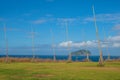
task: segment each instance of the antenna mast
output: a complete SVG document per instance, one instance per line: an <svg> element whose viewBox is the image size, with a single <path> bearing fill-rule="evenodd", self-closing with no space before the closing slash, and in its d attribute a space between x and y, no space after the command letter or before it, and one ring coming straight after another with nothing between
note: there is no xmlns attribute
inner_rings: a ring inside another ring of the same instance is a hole
<svg viewBox="0 0 120 80"><path fill-rule="evenodd" d="M33 54L32 58L32 62L34 62L35 56L35 51L34 47L35 49L34 44L34 34L33 27L31 25L31 30L32 42L32 56Z"/></svg>
<svg viewBox="0 0 120 80"><path fill-rule="evenodd" d="M68 45L68 50L69 54L68 61L69 61L73 60L71 58L72 56L70 52L70 43L68 42L67 47ZM68 25L66 20L66 40L68 41Z"/></svg>
<svg viewBox="0 0 120 80"><path fill-rule="evenodd" d="M7 31L5 24L4 25L4 35L6 46L6 58L5 62L8 63L8 57L9 59L8 52L8 42L7 35L6 31Z"/></svg>
<svg viewBox="0 0 120 80"><path fill-rule="evenodd" d="M93 13L94 19L94 23L96 30L96 35L98 42L98 46L100 55L99 62L100 65L103 65L103 58L101 46L99 35L98 31L98 27L96 22L96 18L95 13L94 6L92 7L93 9Z"/></svg>
<svg viewBox="0 0 120 80"><path fill-rule="evenodd" d="M55 62L56 60L56 55L54 45L54 39L52 30L51 28L51 34L52 40L52 44L53 56L54 54L53 59Z"/></svg>
<svg viewBox="0 0 120 80"><path fill-rule="evenodd" d="M108 44L106 47L107 54L108 52L108 56L107 60L110 60L110 54L108 50ZM106 35L104 26L103 27L104 38L106 42Z"/></svg>

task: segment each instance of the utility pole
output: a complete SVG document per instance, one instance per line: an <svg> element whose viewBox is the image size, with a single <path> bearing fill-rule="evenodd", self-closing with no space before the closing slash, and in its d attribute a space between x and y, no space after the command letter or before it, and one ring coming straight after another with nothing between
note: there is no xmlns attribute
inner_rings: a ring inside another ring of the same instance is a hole
<svg viewBox="0 0 120 80"><path fill-rule="evenodd" d="M7 30L5 24L4 25L4 35L6 46L6 57L5 62L8 63L9 62L8 58L9 60L8 51L8 43L7 34Z"/></svg>
<svg viewBox="0 0 120 80"><path fill-rule="evenodd" d="M36 61L34 60L35 58L35 52L34 39L34 33L32 25L31 27L31 31L32 43L32 62Z"/></svg>
<svg viewBox="0 0 120 80"><path fill-rule="evenodd" d="M106 50L108 54L107 60L110 60L110 54L108 50L108 44L106 47ZM104 39L106 42L106 35L104 25L103 27Z"/></svg>
<svg viewBox="0 0 120 80"><path fill-rule="evenodd" d="M82 30L82 34L83 42L85 40L85 36L84 29ZM90 61L89 57L89 53L86 53L86 61L90 62L88 61ZM87 43L85 41L85 45L84 46L86 51L87 49Z"/></svg>
<svg viewBox="0 0 120 80"><path fill-rule="evenodd" d="M98 42L99 53L100 55L99 61L99 65L103 65L103 58L101 46L99 35L98 31L98 27L96 22L96 18L95 13L94 6L92 7L93 9L93 13L94 19L94 23L96 30L96 35Z"/></svg>
<svg viewBox="0 0 120 80"><path fill-rule="evenodd" d="M72 56L70 50L70 43L68 42L67 47L68 45L68 50L69 56L68 57L68 61L72 61ZM68 25L66 20L66 40L68 41Z"/></svg>
<svg viewBox="0 0 120 80"><path fill-rule="evenodd" d="M52 30L51 28L51 32L52 44L53 56L53 61L55 62L56 61L56 57L55 48L53 47L55 47L54 43L54 39Z"/></svg>

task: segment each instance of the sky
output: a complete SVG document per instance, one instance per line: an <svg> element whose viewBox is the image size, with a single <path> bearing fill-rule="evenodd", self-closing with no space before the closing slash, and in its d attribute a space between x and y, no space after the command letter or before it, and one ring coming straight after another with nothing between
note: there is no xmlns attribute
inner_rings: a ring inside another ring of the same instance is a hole
<svg viewBox="0 0 120 80"><path fill-rule="evenodd" d="M98 25L99 37L101 42L101 46L103 53L103 55L108 55L108 53L111 55L115 55L120 56L120 4L119 6L120 2L119 0L0 0L0 53L1 55L5 55L5 48L6 42L4 36L5 35L4 31L4 27L6 27L6 34L8 42L8 51L9 55L31 55L32 53L32 48L34 43L35 54L38 55L53 55L53 53L52 49L54 48L56 52L56 55L68 55L69 50L71 52L82 49L87 49L91 51L92 55L99 55L98 44L98 42L96 36L96 30L95 30L93 14L92 7L94 5L96 17L97 27ZM67 24L68 35L68 37L66 33L66 26ZM68 49L68 44L70 44L70 49ZM33 39L34 41L31 40Z"/></svg>

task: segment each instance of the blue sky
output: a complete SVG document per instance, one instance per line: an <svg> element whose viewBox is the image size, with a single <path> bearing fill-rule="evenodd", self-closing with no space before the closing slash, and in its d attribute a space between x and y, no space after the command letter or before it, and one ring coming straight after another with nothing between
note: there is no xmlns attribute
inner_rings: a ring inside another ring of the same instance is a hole
<svg viewBox="0 0 120 80"><path fill-rule="evenodd" d="M120 55L120 49L119 51L120 45L120 1L116 0L65 0L0 0L0 50L0 54L5 54L5 50L4 31L3 32L4 23L7 28L7 34L9 49L9 54L32 54L31 47L32 47L31 30L31 26L33 27L34 33L35 53L38 55L48 55L46 54L52 55L52 48L51 50L52 42L50 30L54 31L53 32L54 42L56 53L56 54L61 55L67 55L68 53L66 44L70 43L71 47L71 51L73 51L81 49L89 49L92 53L92 55L99 55L97 45L95 29L94 25L92 9L92 5L94 5L96 14L97 24L98 26L100 39L103 52L104 55L107 55L106 47L110 48L109 49L109 53L112 55ZM68 27L68 40L66 40L66 27L65 25L67 21Z"/></svg>

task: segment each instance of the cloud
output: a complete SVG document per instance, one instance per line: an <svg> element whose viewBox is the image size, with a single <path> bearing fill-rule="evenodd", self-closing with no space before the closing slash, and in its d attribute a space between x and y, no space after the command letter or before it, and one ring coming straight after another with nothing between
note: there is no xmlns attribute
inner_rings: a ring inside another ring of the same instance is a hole
<svg viewBox="0 0 120 80"><path fill-rule="evenodd" d="M113 43L113 47L120 47L120 43Z"/></svg>
<svg viewBox="0 0 120 80"><path fill-rule="evenodd" d="M108 41L116 42L120 42L120 36L118 35L119 36L108 37Z"/></svg>
<svg viewBox="0 0 120 80"><path fill-rule="evenodd" d="M70 45L74 43L71 41L65 41L67 42L62 42L58 45L61 47L68 47L66 46Z"/></svg>
<svg viewBox="0 0 120 80"><path fill-rule="evenodd" d="M45 19L39 19L31 22L34 24L41 24L47 22L47 20Z"/></svg>
<svg viewBox="0 0 120 80"><path fill-rule="evenodd" d="M56 23L60 25L65 25L67 23L71 25L80 23L81 21L80 22L81 19L77 17L73 18L58 18L54 19L58 22Z"/></svg>
<svg viewBox="0 0 120 80"><path fill-rule="evenodd" d="M27 32L27 35L29 35L25 38L29 38L40 37L39 33L37 32Z"/></svg>
<svg viewBox="0 0 120 80"><path fill-rule="evenodd" d="M98 14L96 15L97 21L102 22L106 22L119 23L120 21L120 13L115 13L113 14ZM94 20L93 17L93 16L85 18L84 19L85 22L90 22Z"/></svg>
<svg viewBox="0 0 120 80"><path fill-rule="evenodd" d="M65 25L66 21L68 24L78 24L76 23L81 21L80 20L79 18L57 18L51 17L54 15L48 14L45 16L48 18L43 18L32 21L33 24L40 24L48 22L55 23L58 25Z"/></svg>
<svg viewBox="0 0 120 80"><path fill-rule="evenodd" d="M65 22L72 22L76 20L76 18L57 18L58 21Z"/></svg>
<svg viewBox="0 0 120 80"><path fill-rule="evenodd" d="M19 32L17 31L22 32L24 31L18 28L10 28L6 27L6 30L9 31L16 31ZM0 30L2 30L3 32L4 28L5 27L1 27Z"/></svg>
<svg viewBox="0 0 120 80"><path fill-rule="evenodd" d="M0 18L0 21L6 21L6 19L2 18Z"/></svg>
<svg viewBox="0 0 120 80"><path fill-rule="evenodd" d="M118 25L115 25L114 29L116 30L120 30L120 24L116 24Z"/></svg>
<svg viewBox="0 0 120 80"><path fill-rule="evenodd" d="M15 28L7 28L7 30L12 31L23 31L21 29Z"/></svg>
<svg viewBox="0 0 120 80"><path fill-rule="evenodd" d="M50 14L46 14L45 16L48 17L52 17L54 15Z"/></svg>
<svg viewBox="0 0 120 80"><path fill-rule="evenodd" d="M79 17L81 16L75 17L67 17L69 18L65 17L54 17L54 15L47 13L49 14L47 14L43 17L36 20L33 20L32 23L35 24L40 24L48 22L54 23L58 25L62 25L61 26L65 25L66 21L69 25L71 25L86 24L90 22L93 22L94 21L93 16L94 15L87 17ZM120 13L116 13L112 14L98 14L96 15L97 21L97 22L112 23L118 24L117 26L116 24L116 29L118 29L119 28L120 30L119 26L120 26L119 22L120 24ZM29 13L25 13L27 14L23 14L27 16L32 15Z"/></svg>
<svg viewBox="0 0 120 80"><path fill-rule="evenodd" d="M69 44L71 46L69 47L78 48L85 47L89 47L93 48L98 47L98 41L96 40L89 41L88 39L88 41L76 42L70 41L62 42L57 46L62 47L68 47ZM114 36L112 37L108 37L107 40L101 41L101 46L102 48L109 47L120 47L120 36Z"/></svg>
<svg viewBox="0 0 120 80"><path fill-rule="evenodd" d="M88 41L84 42L86 41L80 42L76 42L70 41L62 42L58 45L61 47L68 47L69 44L70 46L71 47L77 47L75 48L83 47L87 47L85 46L90 47L96 47L97 44L96 41L92 40L94 41Z"/></svg>
<svg viewBox="0 0 120 80"><path fill-rule="evenodd" d="M48 18L43 18L33 21L34 24L39 24L47 22L54 22L60 25L65 25L66 22L71 25L77 25L83 23L81 24L85 24L89 22L93 22L94 20L93 16L87 17L67 17L69 18L61 17L62 18L58 17L56 18L52 16L54 15L51 14L46 14L45 16ZM112 23L119 24L120 22L120 13L116 13L112 14L97 14L96 17L98 22L103 22L106 23L104 22L108 23ZM120 29L119 27L120 25L115 25L118 27L115 27Z"/></svg>

